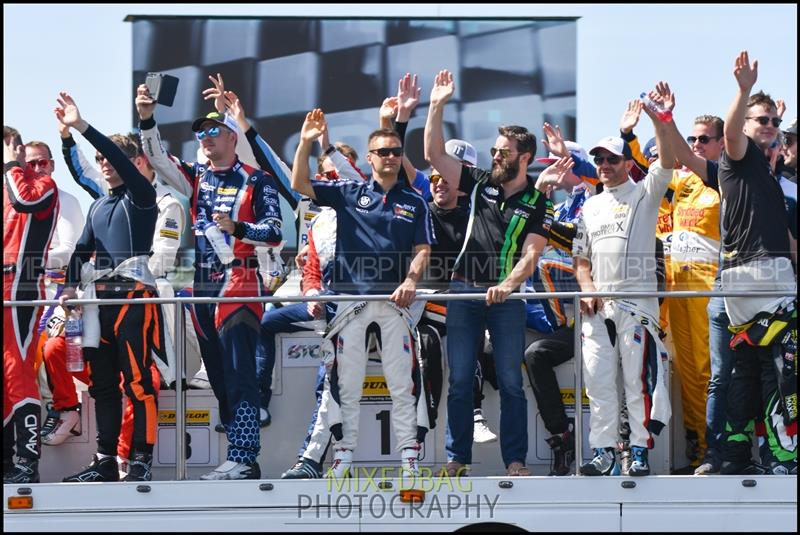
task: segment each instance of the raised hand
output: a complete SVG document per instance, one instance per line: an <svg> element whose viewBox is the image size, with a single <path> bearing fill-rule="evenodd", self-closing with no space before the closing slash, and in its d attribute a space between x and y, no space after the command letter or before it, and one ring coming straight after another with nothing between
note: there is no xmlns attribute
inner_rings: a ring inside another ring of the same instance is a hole
<svg viewBox="0 0 800 535"><path fill-rule="evenodd" d="M776 112L779 118L782 118L784 113L785 113L786 107L785 101L782 99L777 99L776 102Z"/></svg>
<svg viewBox="0 0 800 535"><path fill-rule="evenodd" d="M152 117L157 103L150 94L149 90L145 84L140 84L137 88L137 94L135 98L135 104L140 120L145 120Z"/></svg>
<svg viewBox="0 0 800 535"><path fill-rule="evenodd" d="M546 121L543 126L543 130L545 137L542 142L546 150L562 157L568 157L570 154L565 144L561 130L559 126L554 127L548 123Z"/></svg>
<svg viewBox="0 0 800 535"><path fill-rule="evenodd" d="M4 155L4 164L14 161L19 162L24 169L25 165L25 148L24 144L16 143L14 137L9 137L4 139L3 149Z"/></svg>
<svg viewBox="0 0 800 535"><path fill-rule="evenodd" d="M61 123L67 126L75 128L82 133L86 130L87 124L82 118L78 108L73 98L67 92L61 91L57 100L59 105L56 109L56 116Z"/></svg>
<svg viewBox="0 0 800 535"><path fill-rule="evenodd" d="M223 95L225 109L227 109L227 114L235 120L241 132L244 133L248 131L251 125L247 119L243 105L234 91L225 91Z"/></svg>
<svg viewBox="0 0 800 535"><path fill-rule="evenodd" d="M620 131L628 135L636 126L639 120L643 105L639 99L635 99L628 102L627 108L624 112L620 121Z"/></svg>
<svg viewBox="0 0 800 535"><path fill-rule="evenodd" d="M663 107L670 111L671 111L675 108L676 102L675 96L667 83L663 81L660 81L656 84L655 91L658 97L655 101L660 103Z"/></svg>
<svg viewBox="0 0 800 535"><path fill-rule="evenodd" d="M418 84L418 78L415 73L412 78L411 73L407 73L398 81L398 93L397 97L398 107L398 116L402 115L404 119L408 119L413 111L419 103L421 90Z"/></svg>
<svg viewBox="0 0 800 535"><path fill-rule="evenodd" d="M233 118L241 125L242 122L246 122L245 112L242 104L236 93L232 91L225 91L223 96L224 108L228 111L219 113L228 113L229 116Z"/></svg>
<svg viewBox="0 0 800 535"><path fill-rule="evenodd" d="M571 171L574 165L573 159L569 156L561 158L546 168L539 176L536 183L537 189L543 189L548 193L554 189L560 188L567 189L573 187L579 183L580 179L575 175Z"/></svg>
<svg viewBox="0 0 800 535"><path fill-rule="evenodd" d="M302 140L308 142L312 142L324 133L322 132L327 129L327 124L323 113L321 109L317 108L308 113L302 126L300 135Z"/></svg>
<svg viewBox="0 0 800 535"><path fill-rule="evenodd" d="M59 134L62 139L66 139L70 137L70 127L62 123L58 118L58 114L56 112L57 122L56 122Z"/></svg>
<svg viewBox="0 0 800 535"><path fill-rule="evenodd" d="M213 87L203 90L202 93L205 100L213 99L215 108L221 114L226 112L225 88L223 79L220 73L217 73L217 78L209 74L208 78L212 83Z"/></svg>
<svg viewBox="0 0 800 535"><path fill-rule="evenodd" d="M735 61L734 76L742 92L749 93L752 88L755 84L758 74L757 70L758 66L758 61L754 60L751 66L749 59L748 51L742 51L737 57Z"/></svg>
<svg viewBox="0 0 800 535"><path fill-rule="evenodd" d="M443 105L451 98L455 90L452 73L447 70L442 70L436 75L431 93L430 100L431 104L438 105Z"/></svg>
<svg viewBox="0 0 800 535"><path fill-rule="evenodd" d="M382 124L389 122L394 119L397 115L398 107L398 97L394 96L392 97L387 97L383 102L379 110L379 117Z"/></svg>

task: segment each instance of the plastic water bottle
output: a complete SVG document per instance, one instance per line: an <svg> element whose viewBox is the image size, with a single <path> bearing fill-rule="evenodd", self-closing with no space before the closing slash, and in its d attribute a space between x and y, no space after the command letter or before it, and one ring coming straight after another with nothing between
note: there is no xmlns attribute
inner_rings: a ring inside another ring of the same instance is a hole
<svg viewBox="0 0 800 535"><path fill-rule="evenodd" d="M68 314L65 326L66 358L66 369L70 372L80 372L84 370L84 363L82 347L83 325L81 314L77 309L73 308Z"/></svg>
<svg viewBox="0 0 800 535"><path fill-rule="evenodd" d="M314 331L317 336L324 337L327 330L328 324L324 310L321 315L315 318L312 323Z"/></svg>
<svg viewBox="0 0 800 535"><path fill-rule="evenodd" d="M231 263L234 259L233 251L231 247L227 242L223 232L214 221L209 221L204 228L204 232L205 236L211 244L221 262L226 265Z"/></svg>
<svg viewBox="0 0 800 535"><path fill-rule="evenodd" d="M672 114L671 110L666 109L660 104L654 101L644 92L640 93L640 98L645 106L647 106L657 117L661 122L668 122L672 120Z"/></svg>

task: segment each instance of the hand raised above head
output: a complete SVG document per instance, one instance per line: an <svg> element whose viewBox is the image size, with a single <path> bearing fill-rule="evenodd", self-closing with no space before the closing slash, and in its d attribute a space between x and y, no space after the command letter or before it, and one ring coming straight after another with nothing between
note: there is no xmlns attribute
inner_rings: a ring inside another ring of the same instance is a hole
<svg viewBox="0 0 800 535"><path fill-rule="evenodd" d="M386 119L391 120L395 118L397 114L398 106L398 97L394 96L385 98L379 110L379 117L382 119Z"/></svg>
<svg viewBox="0 0 800 535"><path fill-rule="evenodd" d="M742 51L735 60L735 65L733 74L741 90L749 93L757 80L758 74L758 61L755 59L751 65L747 51Z"/></svg>
<svg viewBox="0 0 800 535"><path fill-rule="evenodd" d="M655 89L656 97L654 100L668 110L671 111L675 108L676 102L675 95L670 88L667 82L663 81L659 81L656 85Z"/></svg>
<svg viewBox="0 0 800 535"><path fill-rule="evenodd" d="M137 88L137 94L135 98L135 104L140 120L146 120L153 116L157 103L153 98L145 84L140 84Z"/></svg>
<svg viewBox="0 0 800 535"><path fill-rule="evenodd" d="M569 151L566 146L560 127L556 125L555 127L546 122L543 125L544 138L542 142L546 149L556 155L564 157L570 155Z"/></svg>
<svg viewBox="0 0 800 535"><path fill-rule="evenodd" d="M324 130L327 129L327 124L323 113L321 109L317 108L308 113L302 126L301 133L301 138L303 141L312 142L318 137L322 135Z"/></svg>
<svg viewBox="0 0 800 535"><path fill-rule="evenodd" d="M642 102L638 99L634 99L629 101L626 109L623 113L623 115L620 121L620 131L626 134L630 133L635 128L638 123L642 109Z"/></svg>
<svg viewBox="0 0 800 535"><path fill-rule="evenodd" d="M779 118L782 118L784 114L786 109L786 105L784 100L782 99L776 99L776 112Z"/></svg>
<svg viewBox="0 0 800 535"><path fill-rule="evenodd" d="M246 118L244 107L236 93L232 91L225 91L223 96L227 112L237 123L242 132L246 132L250 126Z"/></svg>
<svg viewBox="0 0 800 535"><path fill-rule="evenodd" d="M9 137L4 139L3 149L4 155L4 164L14 161L24 164L25 160L25 150L24 145L15 141L15 137Z"/></svg>
<svg viewBox="0 0 800 535"><path fill-rule="evenodd" d="M398 91L397 98L399 111L408 113L409 114L415 109L418 104L420 99L421 89L418 83L418 78L416 74L412 75L407 73L398 81Z"/></svg>
<svg viewBox="0 0 800 535"><path fill-rule="evenodd" d="M74 122L80 119L80 115L79 110L73 98L67 93L62 90L57 98L57 101L62 112L60 116L61 121L68 126L72 126Z"/></svg>
<svg viewBox="0 0 800 535"><path fill-rule="evenodd" d="M436 75L430 98L431 104L445 104L452 96L455 90L453 76L448 70L442 70Z"/></svg>
<svg viewBox="0 0 800 535"><path fill-rule="evenodd" d="M226 109L227 109L224 95L226 93L223 79L221 74L217 73L216 78L210 74L208 78L212 83L212 87L204 90L202 92L204 100L214 99L215 110L220 113L225 113Z"/></svg>

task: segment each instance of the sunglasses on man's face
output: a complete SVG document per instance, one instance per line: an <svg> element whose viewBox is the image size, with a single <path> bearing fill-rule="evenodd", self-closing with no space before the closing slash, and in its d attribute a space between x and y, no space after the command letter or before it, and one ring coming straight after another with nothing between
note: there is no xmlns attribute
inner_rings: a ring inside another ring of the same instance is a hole
<svg viewBox="0 0 800 535"><path fill-rule="evenodd" d="M29 166L33 168L40 167L45 167L48 165L51 160L50 159L42 158L44 159L39 159L31 160L26 162Z"/></svg>
<svg viewBox="0 0 800 535"><path fill-rule="evenodd" d="M609 156L595 156L594 161L595 165L599 166L606 162L611 165L617 165L622 161L622 157L618 155L611 155Z"/></svg>
<svg viewBox="0 0 800 535"><path fill-rule="evenodd" d="M702 135L698 136L688 136L686 139L689 144L695 143L696 141L703 145L707 144L712 140L718 140L722 136L713 136Z"/></svg>
<svg viewBox="0 0 800 535"><path fill-rule="evenodd" d="M101 154L97 154L95 157L95 160L98 166L102 166L102 165L104 161L108 161L110 165L110 160ZM126 154L126 156L129 160L133 161L136 159L137 155L130 156Z"/></svg>
<svg viewBox="0 0 800 535"><path fill-rule="evenodd" d="M221 132L221 128L219 126L215 126L207 129L199 131L195 133L197 140L203 140L207 136L213 138L215 138L219 136Z"/></svg>
<svg viewBox="0 0 800 535"><path fill-rule="evenodd" d="M756 120L760 125L765 126L771 121L773 127L778 128L782 122L782 119L778 117L759 116L755 117L756 116L747 117L747 119Z"/></svg>
<svg viewBox="0 0 800 535"><path fill-rule="evenodd" d="M385 148L373 149L368 152L376 154L380 157L387 157L391 155L397 157L401 157L403 154L403 147L394 147L390 148Z"/></svg>
<svg viewBox="0 0 800 535"><path fill-rule="evenodd" d="M511 154L511 149L505 148L500 148L492 147L490 150L490 154L493 159L499 152L501 159L508 159Z"/></svg>
<svg viewBox="0 0 800 535"><path fill-rule="evenodd" d="M437 184L440 180L444 179L443 178L441 174L431 174L429 178L431 184Z"/></svg>

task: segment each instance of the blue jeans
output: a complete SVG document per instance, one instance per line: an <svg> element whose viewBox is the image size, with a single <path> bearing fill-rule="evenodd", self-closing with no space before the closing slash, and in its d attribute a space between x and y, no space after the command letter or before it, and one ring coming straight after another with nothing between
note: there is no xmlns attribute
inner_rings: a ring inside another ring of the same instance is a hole
<svg viewBox="0 0 800 535"><path fill-rule="evenodd" d="M471 465L473 436L473 384L477 359L477 353L483 342L483 333L488 328L492 344L501 402L500 429L500 444L502 457L506 466L515 461L525 464L528 446L527 421L527 404L522 384L522 365L525 346L525 333L526 315L524 301L515 299L487 307L483 298L466 301L450 301L447 306L447 358L449 369L449 384L447 406L446 450L449 460ZM485 292L485 288L476 288L459 281L452 281L450 288L452 293L468 293Z"/></svg>
<svg viewBox="0 0 800 535"><path fill-rule="evenodd" d="M732 335L728 329L730 323L724 305L724 297L712 297L709 301L707 308L709 327L709 346L711 374L708 390L706 413L706 439L708 450L712 450L718 459L721 454L727 404L727 399L734 359L734 355L729 346Z"/></svg>
<svg viewBox="0 0 800 535"><path fill-rule="evenodd" d="M312 321L314 318L307 312L307 303L298 303L266 311L262 316L259 342L256 352L256 376L259 389L259 396L260 408L268 409L272 393L271 388L273 371L276 357L275 337L276 333L288 333L311 330L310 328L296 325L296 322Z"/></svg>

